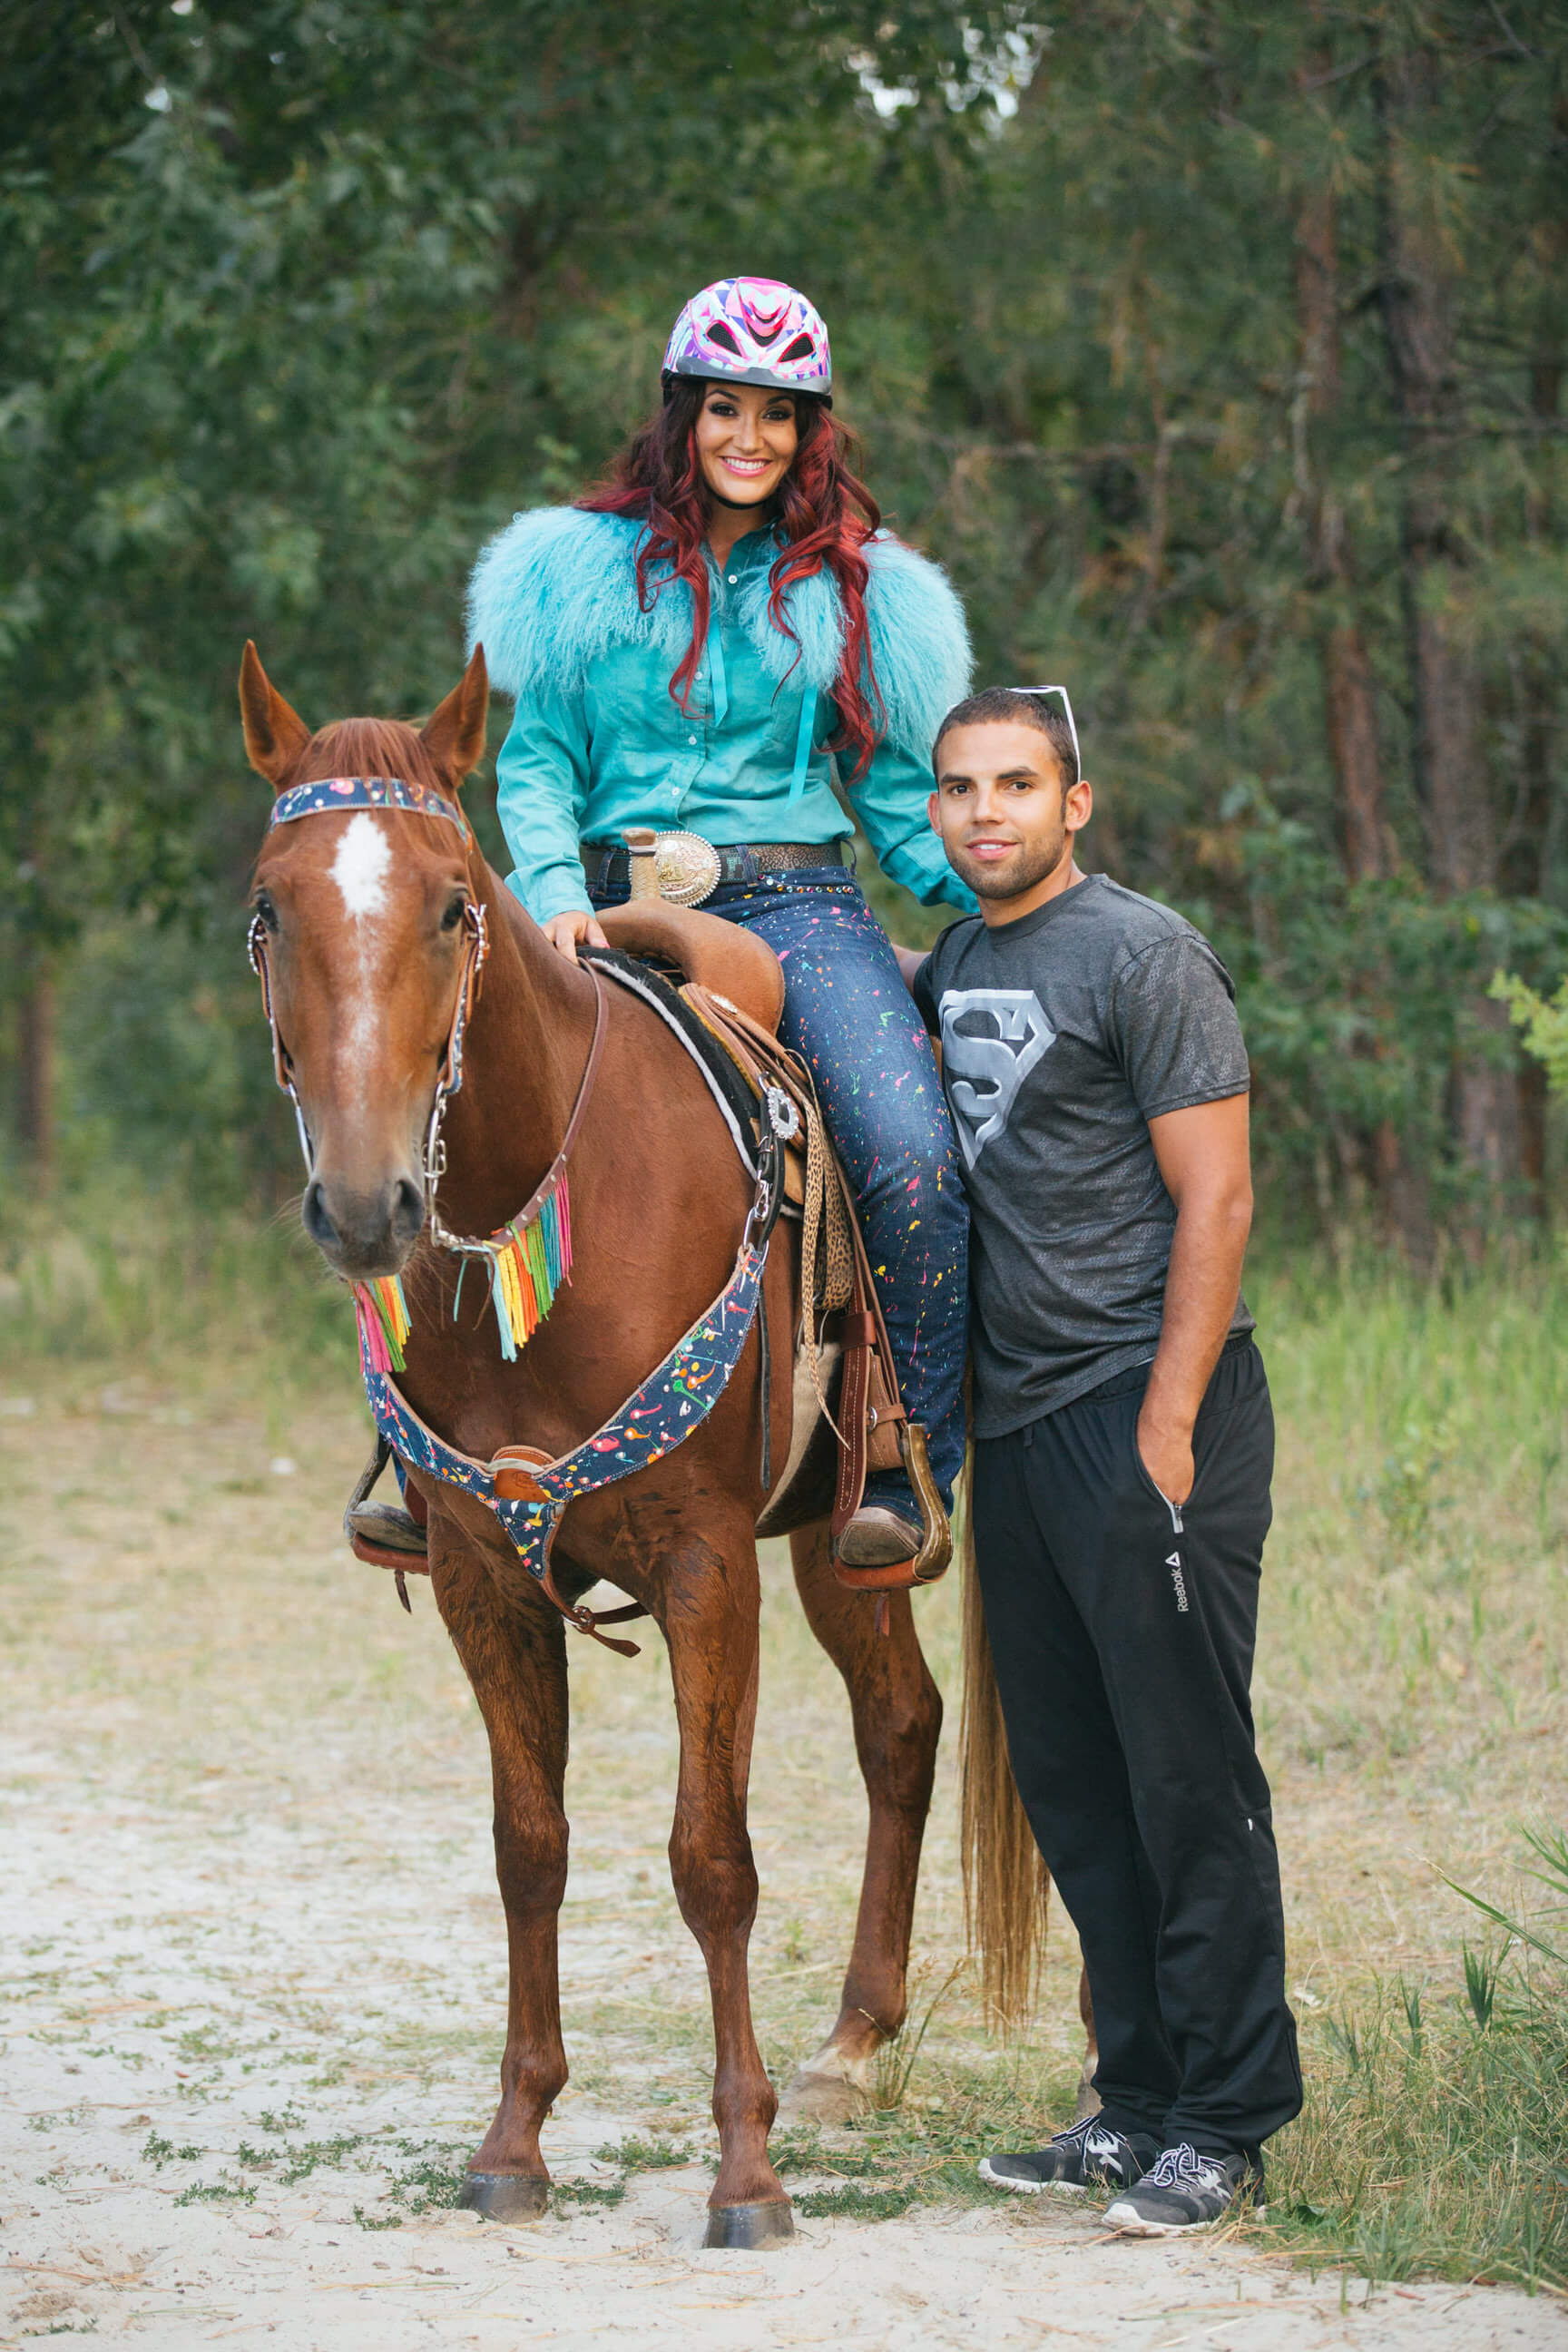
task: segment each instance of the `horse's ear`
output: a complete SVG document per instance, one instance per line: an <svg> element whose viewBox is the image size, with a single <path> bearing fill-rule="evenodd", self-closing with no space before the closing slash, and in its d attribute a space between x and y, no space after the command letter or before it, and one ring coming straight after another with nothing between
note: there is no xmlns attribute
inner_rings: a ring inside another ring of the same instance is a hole
<svg viewBox="0 0 1568 2352"><path fill-rule="evenodd" d="M268 680L253 641L247 640L239 678L239 697L247 753L253 768L277 791L310 740L310 731Z"/></svg>
<svg viewBox="0 0 1568 2352"><path fill-rule="evenodd" d="M489 690L488 674L482 645L477 645L460 683L441 703L422 730L421 740L434 763L454 787L479 762L486 746Z"/></svg>

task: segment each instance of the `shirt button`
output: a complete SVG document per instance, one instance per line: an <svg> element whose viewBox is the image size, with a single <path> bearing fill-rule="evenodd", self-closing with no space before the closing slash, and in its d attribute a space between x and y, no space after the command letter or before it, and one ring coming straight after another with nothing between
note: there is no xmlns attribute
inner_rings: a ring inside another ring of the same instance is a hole
<svg viewBox="0 0 1568 2352"><path fill-rule="evenodd" d="M731 574L727 576L729 584L738 584L738 575Z"/></svg>
<svg viewBox="0 0 1568 2352"><path fill-rule="evenodd" d="M689 736L689 745L696 745L698 739L695 734Z"/></svg>

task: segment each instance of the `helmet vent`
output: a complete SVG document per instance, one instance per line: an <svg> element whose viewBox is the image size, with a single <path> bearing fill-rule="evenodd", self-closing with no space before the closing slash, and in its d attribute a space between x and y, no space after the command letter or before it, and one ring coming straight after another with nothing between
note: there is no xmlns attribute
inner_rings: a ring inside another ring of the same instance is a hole
<svg viewBox="0 0 1568 2352"><path fill-rule="evenodd" d="M804 332L795 337L778 357L781 364L812 357L815 348L812 338Z"/></svg>
<svg viewBox="0 0 1568 2352"><path fill-rule="evenodd" d="M710 325L707 331L710 341L739 358L743 356L738 341L726 323L721 320L716 320Z"/></svg>

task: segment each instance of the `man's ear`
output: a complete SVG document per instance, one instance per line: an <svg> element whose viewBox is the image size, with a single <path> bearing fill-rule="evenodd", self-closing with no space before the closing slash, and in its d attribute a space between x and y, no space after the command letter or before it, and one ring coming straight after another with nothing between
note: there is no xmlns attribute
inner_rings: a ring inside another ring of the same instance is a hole
<svg viewBox="0 0 1568 2352"><path fill-rule="evenodd" d="M487 669L482 645L477 645L461 681L441 703L422 730L421 739L435 765L454 789L481 760L486 745L489 688Z"/></svg>
<svg viewBox="0 0 1568 2352"><path fill-rule="evenodd" d="M1092 814L1093 786L1086 780L1082 779L1067 793L1064 808L1065 829L1070 833L1081 830L1089 822Z"/></svg>
<svg viewBox="0 0 1568 2352"><path fill-rule="evenodd" d="M940 793L934 788L928 796L928 821L931 830L940 835L941 832L940 812L941 806Z"/></svg>
<svg viewBox="0 0 1568 2352"><path fill-rule="evenodd" d="M239 698L247 753L252 766L277 792L310 741L310 730L272 686L265 671L253 641L246 642L239 679Z"/></svg>

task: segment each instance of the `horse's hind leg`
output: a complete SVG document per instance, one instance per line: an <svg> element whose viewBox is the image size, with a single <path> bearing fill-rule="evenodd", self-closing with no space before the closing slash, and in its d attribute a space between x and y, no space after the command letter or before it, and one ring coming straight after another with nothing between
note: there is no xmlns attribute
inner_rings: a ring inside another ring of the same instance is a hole
<svg viewBox="0 0 1568 2352"><path fill-rule="evenodd" d="M904 2022L910 1940L920 1856L930 1801L942 1713L941 1697L921 1652L908 1593L889 1594L887 1632L877 1633L875 1606L866 1595L845 1591L833 1576L826 1527L798 1532L791 1540L796 1582L809 1623L846 1682L851 1703L857 1752L868 1800L868 1834L857 1927L837 2020L825 2045L798 2071L784 2095L785 2116L837 2123L863 2109L875 2053Z"/></svg>
<svg viewBox="0 0 1568 2352"><path fill-rule="evenodd" d="M752 1529L742 1525L729 1544L689 1538L681 1553L667 1560L659 1614L668 1645L680 1737L679 1792L669 1849L673 1882L683 1916L702 1950L710 1979L715 2043L713 2112L720 2134L721 2160L710 2203L707 2245L752 2247L793 2233L790 2203L766 2153L777 2100L754 2039L747 1972L747 1948L757 1906L758 1883L746 1822L746 1777L756 1696L759 1588Z"/></svg>
<svg viewBox="0 0 1568 2352"><path fill-rule="evenodd" d="M549 2177L539 2146L539 2130L568 2077L558 2010L557 1924L566 1880L567 1827L563 1801L567 1738L567 1689L563 1622L530 1592L514 1605L504 1601L483 1559L432 1511L430 1538L432 1580L437 1602L484 1717L491 1750L497 1876L507 1919L510 1981L507 2038L501 2069L502 2098L491 2126L468 2169L458 2203L499 2221L536 2220L547 2210Z"/></svg>

